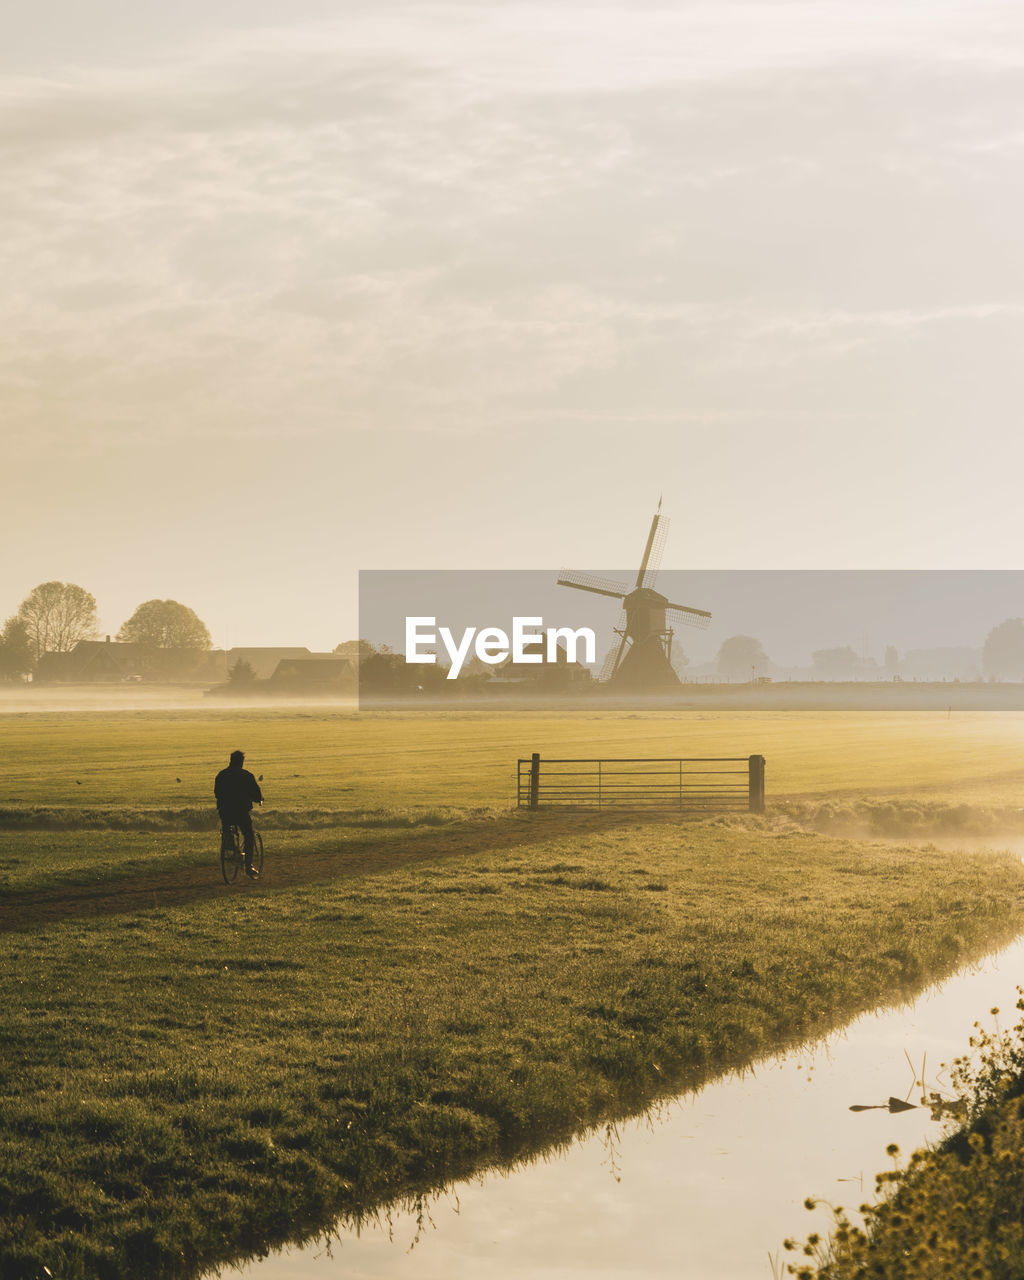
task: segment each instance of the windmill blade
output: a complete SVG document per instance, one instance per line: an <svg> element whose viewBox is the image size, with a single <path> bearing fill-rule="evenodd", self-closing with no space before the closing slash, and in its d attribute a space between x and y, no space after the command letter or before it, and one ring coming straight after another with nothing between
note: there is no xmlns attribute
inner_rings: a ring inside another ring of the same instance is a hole
<svg viewBox="0 0 1024 1280"><path fill-rule="evenodd" d="M655 539L657 530L661 518L659 510L653 517L643 553L639 570L637 576L634 590L642 586Z"/></svg>
<svg viewBox="0 0 1024 1280"><path fill-rule="evenodd" d="M605 657L599 677L600 682L607 682L618 667L629 643L626 632L627 618L625 611L623 611L614 630L615 639L611 645Z"/></svg>
<svg viewBox="0 0 1024 1280"><path fill-rule="evenodd" d="M673 614L673 620L688 626L700 629L707 629L712 616L710 612L674 604L667 604L665 608L666 615Z"/></svg>
<svg viewBox="0 0 1024 1280"><path fill-rule="evenodd" d="M584 572L569 570L562 570L557 580L558 585L566 586L589 591L619 599L624 598L629 592L630 588L626 585L599 575Z"/></svg>
<svg viewBox="0 0 1024 1280"><path fill-rule="evenodd" d="M659 514L655 516L656 526L650 544L650 549L646 563L646 568L642 570L639 586L653 588L659 570L670 525L670 519Z"/></svg>

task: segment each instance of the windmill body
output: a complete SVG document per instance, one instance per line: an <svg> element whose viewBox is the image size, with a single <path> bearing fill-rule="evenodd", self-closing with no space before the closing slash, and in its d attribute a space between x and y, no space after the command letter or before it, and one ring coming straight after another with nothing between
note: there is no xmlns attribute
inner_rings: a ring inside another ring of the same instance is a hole
<svg viewBox="0 0 1024 1280"><path fill-rule="evenodd" d="M615 631L616 638L609 652L601 677L614 690L657 693L679 687L681 683L670 661L674 622L706 628L711 618L710 612L672 603L653 587L669 521L661 515L659 508L652 521L635 584L631 587L589 574L565 571L558 578L558 584L622 600L623 615Z"/></svg>
<svg viewBox="0 0 1024 1280"><path fill-rule="evenodd" d="M628 641L621 658L610 673L609 683L612 687L633 691L660 691L680 686L679 678L671 663L672 630L667 625L666 616L667 598L651 588L639 588L625 597L623 603L627 619L624 638Z"/></svg>

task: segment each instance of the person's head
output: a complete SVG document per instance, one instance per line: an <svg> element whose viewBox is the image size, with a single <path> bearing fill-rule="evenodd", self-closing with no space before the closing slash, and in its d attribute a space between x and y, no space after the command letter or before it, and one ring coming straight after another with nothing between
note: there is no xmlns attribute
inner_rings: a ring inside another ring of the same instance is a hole
<svg viewBox="0 0 1024 1280"><path fill-rule="evenodd" d="M243 751L237 750L230 753L230 766L241 768L244 762L245 757Z"/></svg>

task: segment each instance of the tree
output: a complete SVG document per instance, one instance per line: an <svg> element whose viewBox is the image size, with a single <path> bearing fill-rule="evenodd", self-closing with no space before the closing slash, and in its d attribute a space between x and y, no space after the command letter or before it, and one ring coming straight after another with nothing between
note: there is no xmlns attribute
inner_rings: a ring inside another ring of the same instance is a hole
<svg viewBox="0 0 1024 1280"><path fill-rule="evenodd" d="M364 660L372 657L376 652L374 645L366 639L360 639L346 641L338 644L333 651L335 656L346 658L352 663L354 668L358 670L360 663Z"/></svg>
<svg viewBox="0 0 1024 1280"><path fill-rule="evenodd" d="M68 653L82 640L94 637L97 633L97 614L95 597L76 584L53 581L36 586L19 606L17 617L23 626L35 660L47 652Z"/></svg>
<svg viewBox="0 0 1024 1280"><path fill-rule="evenodd" d="M35 666L32 647L25 624L22 620L15 616L8 619L0 631L0 680L15 680L31 672Z"/></svg>
<svg viewBox="0 0 1024 1280"><path fill-rule="evenodd" d="M211 637L206 627L193 610L176 601L154 599L141 604L122 626L117 635L119 641L160 649L211 649Z"/></svg>
<svg viewBox="0 0 1024 1280"><path fill-rule="evenodd" d="M745 635L735 635L724 640L718 652L717 661L719 674L728 679L751 680L757 669L769 665L770 661L764 651L760 642L756 638Z"/></svg>
<svg viewBox="0 0 1024 1280"><path fill-rule="evenodd" d="M250 685L256 682L257 676L255 669L246 659L240 659L229 669L228 676L229 683L236 685Z"/></svg>
<svg viewBox="0 0 1024 1280"><path fill-rule="evenodd" d="M359 660L359 688L361 696L398 697L449 694L454 692L454 684L445 682L449 667L439 664L408 664L402 654L397 653L389 645L370 646L372 652Z"/></svg>
<svg viewBox="0 0 1024 1280"><path fill-rule="evenodd" d="M982 654L983 667L986 675L999 680L1024 680L1024 619L1012 618L1001 622L990 631L984 643Z"/></svg>

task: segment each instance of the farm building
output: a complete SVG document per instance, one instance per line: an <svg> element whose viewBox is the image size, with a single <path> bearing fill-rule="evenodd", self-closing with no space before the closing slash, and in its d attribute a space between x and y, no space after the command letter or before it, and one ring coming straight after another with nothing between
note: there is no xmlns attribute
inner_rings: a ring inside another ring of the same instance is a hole
<svg viewBox="0 0 1024 1280"><path fill-rule="evenodd" d="M40 658L35 678L38 683L109 683L143 681L154 682L207 682L226 678L227 666L224 652L194 649L156 649L138 644L113 641L108 637L104 640L81 640L69 653L46 653Z"/></svg>
<svg viewBox="0 0 1024 1280"><path fill-rule="evenodd" d="M559 642L556 646L556 656L553 662L544 660L544 641L538 641L524 645L523 654L542 657L542 662L517 662L510 656L495 668L493 676L483 686L488 693L522 695L553 694L557 695L582 692L592 683L593 677L590 669L576 661L569 661L565 646Z"/></svg>
<svg viewBox="0 0 1024 1280"><path fill-rule="evenodd" d="M326 694L354 694L356 690L356 675L352 663L347 659L329 655L312 654L308 657L283 659L278 664L269 680L267 691L320 696Z"/></svg>
<svg viewBox="0 0 1024 1280"><path fill-rule="evenodd" d="M35 676L36 682L111 682L143 678L143 652L138 644L112 642L108 636L105 641L82 640L68 653L45 653L40 657Z"/></svg>
<svg viewBox="0 0 1024 1280"><path fill-rule="evenodd" d="M308 659L316 656L306 647L237 647L229 649L226 653L226 668L228 672L240 662L246 663L253 671L257 679L266 680L271 678L282 661Z"/></svg>

